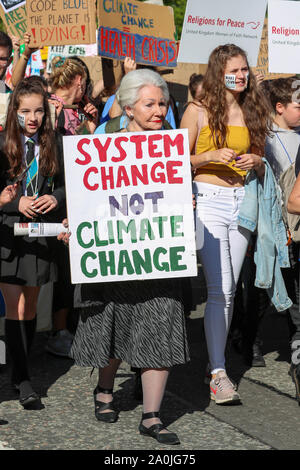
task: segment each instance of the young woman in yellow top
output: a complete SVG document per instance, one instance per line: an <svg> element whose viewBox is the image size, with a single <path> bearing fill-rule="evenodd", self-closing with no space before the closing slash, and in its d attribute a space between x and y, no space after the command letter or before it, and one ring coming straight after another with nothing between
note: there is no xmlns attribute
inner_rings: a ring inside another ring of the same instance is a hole
<svg viewBox="0 0 300 470"><path fill-rule="evenodd" d="M225 348L232 315L235 290L246 251L250 233L246 230L238 227L237 218L240 206L244 196L244 179L248 170L254 169L260 177L264 174L264 165L261 158L269 123L269 112L263 96L259 90L254 76L249 67L245 51L236 46L229 44L216 48L210 55L207 71L203 81L199 109L188 107L182 119L181 128L188 128L191 153L195 148L195 154L191 155L191 162L194 172L194 190L197 204L196 213L196 225L197 247L206 279L208 294L204 323L212 378L210 384L211 397L218 404L240 402L240 397L234 385L226 374L225 361Z"/></svg>

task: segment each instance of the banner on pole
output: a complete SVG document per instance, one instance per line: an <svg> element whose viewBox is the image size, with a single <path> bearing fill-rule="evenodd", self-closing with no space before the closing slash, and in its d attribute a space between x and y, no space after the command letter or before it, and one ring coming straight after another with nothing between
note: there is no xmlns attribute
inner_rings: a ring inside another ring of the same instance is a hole
<svg viewBox="0 0 300 470"><path fill-rule="evenodd" d="M169 131L150 131L146 133L126 133L63 137L68 217L71 234L70 243L70 256L72 283L85 283L177 277L196 276L197 272L192 194L189 155L188 133L186 129Z"/></svg>
<svg viewBox="0 0 300 470"><path fill-rule="evenodd" d="M207 64L210 53L217 47L224 44L235 44L247 52L249 64L249 66L256 67L259 48L266 10L267 0L252 0L251 3L246 0L228 0L225 2L221 0L212 0L208 2L205 0L188 0L187 3L178 56L178 62L196 63Z"/></svg>

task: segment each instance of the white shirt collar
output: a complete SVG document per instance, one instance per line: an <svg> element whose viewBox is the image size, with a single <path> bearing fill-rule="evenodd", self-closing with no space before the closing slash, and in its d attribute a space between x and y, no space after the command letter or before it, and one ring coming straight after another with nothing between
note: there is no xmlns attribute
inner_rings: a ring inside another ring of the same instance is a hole
<svg viewBox="0 0 300 470"><path fill-rule="evenodd" d="M23 134L24 140L25 145L29 139L33 140L35 143L36 145L38 142L38 133L34 134L32 137L28 137Z"/></svg>

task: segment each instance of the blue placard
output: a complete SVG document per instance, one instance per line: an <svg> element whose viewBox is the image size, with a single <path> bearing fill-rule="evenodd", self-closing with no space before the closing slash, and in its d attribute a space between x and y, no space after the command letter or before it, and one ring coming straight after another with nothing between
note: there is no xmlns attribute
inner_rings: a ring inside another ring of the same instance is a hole
<svg viewBox="0 0 300 470"><path fill-rule="evenodd" d="M135 34L124 32L114 28L104 27L101 26L98 30L98 54L101 56L112 58L119 60L123 60L127 57L131 57L136 63L156 66L175 67L177 66L177 45L174 40L163 38L159 38L151 36Z"/></svg>

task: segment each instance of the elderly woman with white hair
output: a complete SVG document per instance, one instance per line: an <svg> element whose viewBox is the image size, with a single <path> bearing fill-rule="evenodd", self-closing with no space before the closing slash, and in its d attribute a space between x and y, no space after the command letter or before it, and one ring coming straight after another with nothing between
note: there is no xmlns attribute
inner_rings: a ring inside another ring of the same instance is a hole
<svg viewBox="0 0 300 470"><path fill-rule="evenodd" d="M122 360L134 367L141 369L143 393L143 414L139 428L140 434L153 437L160 443L170 445L180 443L177 435L164 427L159 418L159 412L171 366L186 363L189 359L189 354L186 336L184 312L181 297L180 281L176 279L160 279L158 280L130 281L95 284L85 284L78 286L76 303L80 311L78 327L71 351L72 356L78 365L95 367L99 368L99 381L94 393L96 418L100 421L115 422L119 416L113 405L113 388L115 375ZM122 116L102 125L96 129L96 133L114 132L143 132L163 129L168 106L169 94L165 81L155 72L145 69L131 71L122 79L117 97L123 112Z"/></svg>

